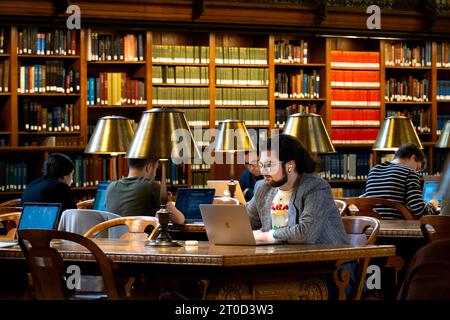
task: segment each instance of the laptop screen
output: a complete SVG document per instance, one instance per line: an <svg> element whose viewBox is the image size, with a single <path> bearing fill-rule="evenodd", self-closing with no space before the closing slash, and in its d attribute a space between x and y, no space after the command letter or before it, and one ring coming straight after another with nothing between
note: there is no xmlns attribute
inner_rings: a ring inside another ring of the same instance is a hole
<svg viewBox="0 0 450 320"><path fill-rule="evenodd" d="M215 189L207 189L185 188L180 188L177 192L176 204L175 205L184 215L187 222L203 221L202 220L199 204L212 204L214 199Z"/></svg>
<svg viewBox="0 0 450 320"><path fill-rule="evenodd" d="M52 230L56 228L59 219L59 215L61 206L59 203L54 204L52 203L24 203L22 213L17 230L30 229L43 229Z"/></svg>
<svg viewBox="0 0 450 320"><path fill-rule="evenodd" d="M435 196L439 188L439 182L437 181L426 181L424 182L423 193L423 199L426 203L427 202L433 199L440 201L442 200L442 197Z"/></svg>
<svg viewBox="0 0 450 320"><path fill-rule="evenodd" d="M106 192L109 185L109 182L99 182L98 188L96 194L93 206L93 209L96 210L107 211L106 208L106 201L105 203L106 197Z"/></svg>

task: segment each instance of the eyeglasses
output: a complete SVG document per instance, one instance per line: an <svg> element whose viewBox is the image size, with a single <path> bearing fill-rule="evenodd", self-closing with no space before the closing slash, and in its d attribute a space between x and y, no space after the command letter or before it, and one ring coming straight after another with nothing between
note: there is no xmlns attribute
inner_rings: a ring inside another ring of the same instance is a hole
<svg viewBox="0 0 450 320"><path fill-rule="evenodd" d="M256 167L258 166L258 162L256 161L252 161L250 162L245 162L245 166L248 168L251 167Z"/></svg>
<svg viewBox="0 0 450 320"><path fill-rule="evenodd" d="M281 163L284 163L281 161L269 161L265 163L259 162L257 163L259 168L262 170L263 170L268 173L269 173L274 169Z"/></svg>

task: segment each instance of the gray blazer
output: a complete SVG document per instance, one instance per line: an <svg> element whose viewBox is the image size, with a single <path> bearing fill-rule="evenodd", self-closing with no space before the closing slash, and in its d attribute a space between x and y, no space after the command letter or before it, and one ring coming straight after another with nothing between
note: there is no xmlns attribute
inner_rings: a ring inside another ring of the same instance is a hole
<svg viewBox="0 0 450 320"><path fill-rule="evenodd" d="M296 184L296 191L293 192L289 205L288 214L288 226L275 231L274 238L290 242L295 242L311 244L334 244L336 245L348 243L342 220L340 216L339 211L334 202L329 184L321 178L314 174L303 173L299 178ZM266 184L264 180L256 182L254 196L251 201L247 203L247 209L249 213L251 225L253 229L258 229L262 228L263 231L268 231L272 229L271 215L271 204L277 192L278 188L274 188Z"/></svg>

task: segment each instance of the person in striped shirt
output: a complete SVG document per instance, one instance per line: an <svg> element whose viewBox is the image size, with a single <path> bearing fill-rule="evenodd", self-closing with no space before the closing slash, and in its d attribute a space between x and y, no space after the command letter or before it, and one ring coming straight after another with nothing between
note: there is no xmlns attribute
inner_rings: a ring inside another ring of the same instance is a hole
<svg viewBox="0 0 450 320"><path fill-rule="evenodd" d="M404 144L397 151L392 162L385 162L377 165L370 170L366 186L364 197L373 198L381 198L402 203L409 209L412 215L418 217L424 215L437 214L436 210L439 204L435 199L428 202L424 202L420 183L420 177L418 173L422 167L424 156L423 152L414 144ZM380 206L373 208L380 214L383 219L403 219L402 215L395 209Z"/></svg>

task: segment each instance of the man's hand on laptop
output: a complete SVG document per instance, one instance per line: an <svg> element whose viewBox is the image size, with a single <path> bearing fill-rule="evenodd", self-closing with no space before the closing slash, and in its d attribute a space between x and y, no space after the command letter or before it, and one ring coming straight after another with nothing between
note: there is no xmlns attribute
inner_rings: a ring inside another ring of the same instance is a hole
<svg viewBox="0 0 450 320"><path fill-rule="evenodd" d="M275 230L271 230L268 232L264 232L261 230L254 230L253 232L255 239L256 242L273 242L275 241L275 237L274 239L273 234Z"/></svg>

